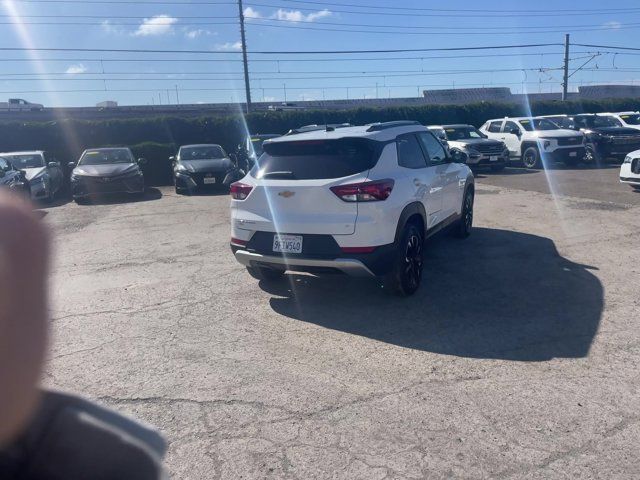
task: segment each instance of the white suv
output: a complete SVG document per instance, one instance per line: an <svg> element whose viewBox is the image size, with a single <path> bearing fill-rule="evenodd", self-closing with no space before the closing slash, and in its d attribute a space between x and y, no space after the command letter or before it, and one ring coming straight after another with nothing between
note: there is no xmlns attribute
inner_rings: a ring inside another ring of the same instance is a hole
<svg viewBox="0 0 640 480"><path fill-rule="evenodd" d="M420 286L423 266L423 247L425 238L450 225L456 235L463 238L470 234L473 219L474 177L466 165L454 162L435 136L417 122L402 121L337 129L333 128L288 136L265 141L263 154L245 178L231 186L231 246L237 260L246 267L251 275L262 280L274 280L288 271L316 273L344 273L356 276L382 277L386 288L403 295L413 294Z"/></svg>
<svg viewBox="0 0 640 480"><path fill-rule="evenodd" d="M548 160L561 161L568 165L574 165L583 159L586 153L584 142L584 134L573 130L562 129L552 121L542 118L519 117L489 120L479 129L490 138L503 141L506 145L513 160L520 160L527 169L542 168Z"/></svg>
<svg viewBox="0 0 640 480"><path fill-rule="evenodd" d="M623 164L621 165L620 176L620 182L623 183L628 184L633 188L640 191L640 150L637 150L628 154L624 160Z"/></svg>

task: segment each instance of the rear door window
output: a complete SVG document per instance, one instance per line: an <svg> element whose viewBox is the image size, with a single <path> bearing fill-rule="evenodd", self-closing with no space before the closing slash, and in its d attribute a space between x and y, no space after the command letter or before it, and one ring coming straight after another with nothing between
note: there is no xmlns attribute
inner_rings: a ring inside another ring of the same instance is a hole
<svg viewBox="0 0 640 480"><path fill-rule="evenodd" d="M500 121L492 121L489 125L488 130L486 131L493 133L500 133L502 124L504 122Z"/></svg>
<svg viewBox="0 0 640 480"><path fill-rule="evenodd" d="M369 170L376 164L378 157L376 143L365 139L347 138L332 140L317 140L282 142L264 144L264 153L258 160L251 173L254 178L303 180L340 178L349 176Z"/></svg>
<svg viewBox="0 0 640 480"><path fill-rule="evenodd" d="M402 135L398 137L396 142L398 159L398 165L402 167L414 169L426 168L427 164L426 159L415 135L413 134L408 134L406 135Z"/></svg>

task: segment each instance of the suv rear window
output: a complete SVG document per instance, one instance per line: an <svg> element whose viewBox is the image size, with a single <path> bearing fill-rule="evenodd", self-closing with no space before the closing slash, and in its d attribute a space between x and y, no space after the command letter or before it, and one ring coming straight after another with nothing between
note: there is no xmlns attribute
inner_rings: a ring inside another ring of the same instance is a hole
<svg viewBox="0 0 640 480"><path fill-rule="evenodd" d="M268 143L264 145L264 153L251 171L251 175L256 178L309 180L314 179L329 179L345 177L368 170L374 167L379 155L376 147L376 143L369 140L353 138L332 140L315 140Z"/></svg>

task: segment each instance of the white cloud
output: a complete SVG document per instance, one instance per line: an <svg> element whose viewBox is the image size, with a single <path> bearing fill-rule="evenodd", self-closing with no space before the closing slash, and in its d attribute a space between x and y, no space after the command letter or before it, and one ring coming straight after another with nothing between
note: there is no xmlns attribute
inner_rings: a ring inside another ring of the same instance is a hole
<svg viewBox="0 0 640 480"><path fill-rule="evenodd" d="M254 9L250 7L246 7L243 12L245 17L249 19L254 18L262 18L262 17L261 13Z"/></svg>
<svg viewBox="0 0 640 480"><path fill-rule="evenodd" d="M109 34L121 34L124 32L121 26L115 25L110 22L110 20L105 20L101 23L101 27L103 31Z"/></svg>
<svg viewBox="0 0 640 480"><path fill-rule="evenodd" d="M210 31L205 29L197 29L193 30L188 30L185 32L185 36L190 39L195 39L202 36L206 36L213 35L213 32Z"/></svg>
<svg viewBox="0 0 640 480"><path fill-rule="evenodd" d="M310 13L306 15L298 10L289 10L279 9L276 13L269 18L276 18L274 19L296 22L313 22L319 19L325 18L331 16L332 14L331 10L326 9L316 12Z"/></svg>
<svg viewBox="0 0 640 480"><path fill-rule="evenodd" d="M250 7L244 8L244 16L248 19L273 19L294 22L313 22L323 18L330 17L334 13L327 9L325 9L307 14L305 14L298 10L291 10L279 9L274 13L268 17Z"/></svg>
<svg viewBox="0 0 640 480"><path fill-rule="evenodd" d="M81 64L75 64L71 65L66 69L65 73L70 74L79 74L84 73L88 71L88 69L84 64L80 63Z"/></svg>
<svg viewBox="0 0 640 480"><path fill-rule="evenodd" d="M161 15L156 15L150 18L145 18L142 23L133 34L135 36L154 36L165 35L174 33L173 25L178 22L179 19L163 14Z"/></svg>
<svg viewBox="0 0 640 480"><path fill-rule="evenodd" d="M240 51L242 48L242 44L240 41L234 42L236 43L227 42L223 44L217 44L215 47L216 50L221 51Z"/></svg>
<svg viewBox="0 0 640 480"><path fill-rule="evenodd" d="M620 22L616 21L609 21L605 23L604 22L603 27L610 29L616 30L621 28L622 24Z"/></svg>

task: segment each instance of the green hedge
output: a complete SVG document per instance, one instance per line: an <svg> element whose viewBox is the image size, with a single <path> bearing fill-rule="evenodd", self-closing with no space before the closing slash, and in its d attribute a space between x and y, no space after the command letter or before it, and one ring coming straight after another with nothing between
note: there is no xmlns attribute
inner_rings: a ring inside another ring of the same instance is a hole
<svg viewBox="0 0 640 480"><path fill-rule="evenodd" d="M529 107L517 104L487 102L464 105L431 105L410 107L364 108L345 111L306 111L262 112L250 114L245 117L238 115L195 118L164 117L99 121L69 120L34 123L17 122L0 124L0 151L11 151L31 149L41 149L53 152L57 158L65 163L77 160L84 149L105 146L123 145L132 146L137 156L144 157L150 162L144 169L151 183L168 183L171 179L168 158L175 153L176 146L193 143L216 143L233 152L249 130L252 134L265 133L284 133L290 129L307 124L340 123L364 124L373 122L395 120L417 120L424 124L469 123L480 127L487 119L514 116L633 110L640 110L640 99L613 99L600 101L568 102L549 101L532 103Z"/></svg>

